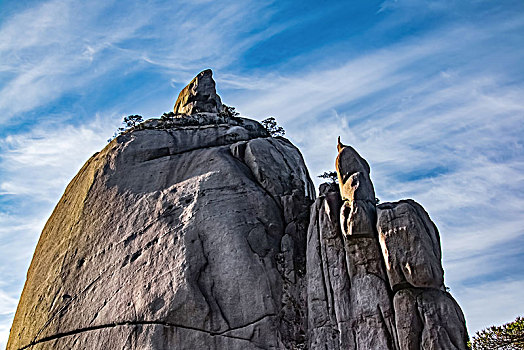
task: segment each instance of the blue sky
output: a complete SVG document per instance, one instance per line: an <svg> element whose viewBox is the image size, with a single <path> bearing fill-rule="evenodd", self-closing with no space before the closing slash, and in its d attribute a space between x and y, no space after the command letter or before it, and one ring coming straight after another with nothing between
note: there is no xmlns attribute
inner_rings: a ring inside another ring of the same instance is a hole
<svg viewBox="0 0 524 350"><path fill-rule="evenodd" d="M369 161L378 197L385 202L411 197L423 204L441 231L446 283L465 311L470 333L493 324L507 322L524 313L524 3L520 1L425 1L421 0L373 1L226 1L125 1L103 0L0 1L0 347L4 346L30 260L41 229L69 181L92 154L101 149L125 116L133 113L154 118L171 109L180 89L201 70L212 67L222 101L237 108L242 115L260 120L272 115L285 127L288 137L302 150L312 176L334 168L337 135L353 146Z"/></svg>

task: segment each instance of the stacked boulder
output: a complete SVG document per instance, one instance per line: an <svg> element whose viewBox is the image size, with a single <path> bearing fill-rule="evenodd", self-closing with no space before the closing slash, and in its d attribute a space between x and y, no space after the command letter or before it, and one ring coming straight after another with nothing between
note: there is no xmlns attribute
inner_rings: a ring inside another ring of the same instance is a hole
<svg viewBox="0 0 524 350"><path fill-rule="evenodd" d="M440 238L436 227L422 207L412 200L380 204L377 209L373 185L370 179L370 166L352 147L341 144L339 140L336 164L339 187L329 184L321 185L320 195L312 206L310 226L308 232L308 325L310 349L359 349L408 350L431 349L466 350L467 336L464 317L459 306L445 289L441 261Z"/></svg>
<svg viewBox="0 0 524 350"><path fill-rule="evenodd" d="M174 105L174 112L144 122L114 139L100 152L91 157L67 187L43 231L35 251L12 326L7 349L150 349L241 349L412 350L427 349L466 350L467 335L462 311L444 286L438 230L422 207L411 199L377 206L368 163L351 147L339 143L336 164L339 184L323 184L314 203L315 191L300 151L284 137L272 137L259 122L238 117L222 104L210 70L204 70L183 89Z"/></svg>
<svg viewBox="0 0 524 350"><path fill-rule="evenodd" d="M441 250L438 230L421 205L412 200L403 200L398 202L381 204L378 208L378 218L377 225L382 252L387 269L388 279L394 295L395 318L400 348L404 350L427 349L466 349L464 344L467 337L464 317L460 308L454 299L446 290L444 284L444 274L441 262Z"/></svg>
<svg viewBox="0 0 524 350"><path fill-rule="evenodd" d="M391 294L377 236L375 196L373 186L369 176L370 168L366 161L352 148L339 143L339 154L336 161L340 190L335 186L323 186L323 190L313 206L308 234L308 257L318 257L308 261L308 298L312 301L309 305L309 343L311 349L320 349L328 338L331 343L329 349L376 349L393 350L398 348ZM332 314L328 317L320 318L323 313ZM336 254L328 254L335 249L329 247L336 247Z"/></svg>

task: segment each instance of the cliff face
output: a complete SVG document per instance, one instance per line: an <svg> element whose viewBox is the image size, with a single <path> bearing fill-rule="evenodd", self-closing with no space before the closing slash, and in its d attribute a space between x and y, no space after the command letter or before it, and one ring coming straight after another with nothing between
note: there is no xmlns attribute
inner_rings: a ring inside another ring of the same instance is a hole
<svg viewBox="0 0 524 350"><path fill-rule="evenodd" d="M308 301L308 340L310 349L319 349L326 345L328 349L364 349L411 350L428 349L465 350L468 338L463 314L459 306L445 288L444 284L439 233L436 227L422 207L411 199L393 203L384 203L376 207L374 189L369 176L370 166L352 147L343 145L339 142L339 153L335 163L340 186L323 185L319 196L312 207L308 236L307 259Z"/></svg>
<svg viewBox="0 0 524 350"><path fill-rule="evenodd" d="M287 139L270 137L258 122L225 114L210 71L203 71L181 93L175 105L176 118L165 120L150 120L116 138L102 152L95 154L72 180L47 223L37 245L10 334L7 349L411 349L464 349L465 329L462 312L444 288L438 232L423 209L411 200L375 206L373 186L369 178L369 166L352 148L342 147L336 163L342 189L325 184L314 204L315 192L300 152Z"/></svg>
<svg viewBox="0 0 524 350"><path fill-rule="evenodd" d="M286 139L268 137L267 132L257 122L208 112L166 122L148 121L139 129L121 135L88 161L69 185L45 227L37 246L10 335L8 349L30 348L39 349L208 349L284 348L303 343L305 338L305 301L303 293L305 266L305 238L308 222L308 210L314 196L314 189L299 151Z"/></svg>

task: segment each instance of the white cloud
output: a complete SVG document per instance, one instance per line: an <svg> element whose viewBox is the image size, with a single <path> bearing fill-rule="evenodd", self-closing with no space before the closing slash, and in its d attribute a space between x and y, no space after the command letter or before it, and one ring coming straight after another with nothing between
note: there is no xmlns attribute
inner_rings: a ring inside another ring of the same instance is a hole
<svg viewBox="0 0 524 350"><path fill-rule="evenodd" d="M521 282L491 282L492 287L501 284L496 296L483 291L485 282L496 276L518 275L518 271L509 272L505 258L523 256L524 248L511 243L523 240L524 204L524 104L521 97L524 93L524 84L518 83L497 64L499 56L490 49L510 27L506 23L497 27L488 26L472 32L470 27L448 28L349 60L335 68L297 73L293 75L246 77L242 79L228 76L226 80L234 88L246 87L248 91L237 96L239 111L261 119L272 114L286 127L287 135L301 148L313 176L334 168L337 135L341 135L343 142L353 145L370 163L377 194L383 201L413 198L423 204L441 231L446 279L456 297L461 301L474 298L462 305L473 331L493 323L512 320L516 306L524 306L516 296ZM483 304L491 297L499 299L490 312L482 313ZM516 61L524 56L523 50L517 48L509 59ZM458 61L454 55L464 56Z"/></svg>
<svg viewBox="0 0 524 350"><path fill-rule="evenodd" d="M0 288L0 348L5 348L7 344L7 340L9 335L10 325L15 312L18 300L15 298L7 294Z"/></svg>
<svg viewBox="0 0 524 350"><path fill-rule="evenodd" d="M512 321L518 316L522 316L522 290L524 290L524 280L503 280L501 281L489 282L457 290L452 289L452 292L463 309L469 311L465 313L468 329L472 337L478 331L493 325L501 325Z"/></svg>
<svg viewBox="0 0 524 350"><path fill-rule="evenodd" d="M87 2L52 0L15 15L0 27L0 37L7 39L0 42L0 71L7 78L0 92L0 123L5 123L14 117L38 107L49 103L72 91L82 95L82 88L108 81L109 76L123 75L145 64L153 65L172 74L174 78L184 81L190 79L195 72L208 65L220 70L257 42L285 29L294 23L283 24L265 29L264 23L272 16L271 2L262 3L255 1L236 3L183 3L173 8L172 4L141 2L121 3L113 1L93 1Z"/></svg>
<svg viewBox="0 0 524 350"><path fill-rule="evenodd" d="M506 75L493 44L523 24L521 17L509 18L500 26L470 27L466 25L446 28L359 56L342 58L339 65L330 69L314 69L315 61L292 75L274 72L239 76L229 66L253 45L297 24L292 20L266 29L264 25L273 14L271 4L251 1L238 4L206 1L180 2L176 10L154 3L134 3L118 8L121 12L114 17L115 1L81 2L54 0L17 14L0 27L0 71L7 82L0 91L0 125L26 111L33 111L70 91L105 83L120 69L132 70L141 64L155 66L169 74L173 85L189 80L196 71L213 64L219 88L231 93L223 96L224 102L234 101L243 114L260 119L273 115L286 127L289 138L301 148L313 177L334 167L336 136L354 146L370 163L378 195L383 201L412 197L423 204L441 230L447 282L464 309L471 331L514 318L516 307L523 304L517 297L524 284L516 278L493 282L477 282L480 277L506 269L504 254L524 254L521 247L507 248L512 242L523 237L524 208L524 119L524 84ZM0 212L0 276L0 314L9 316L0 319L0 348L7 336L14 299L20 291L23 277L39 232L66 185L91 154L103 147L114 129L112 112L106 120L98 117L75 128L63 120L35 125L25 132L8 136L0 140L0 195L15 199L18 212ZM507 56L519 63L524 56L523 48L515 47ZM395 8L398 4L388 1L383 4L383 12Z"/></svg>
<svg viewBox="0 0 524 350"><path fill-rule="evenodd" d="M4 315L11 314L15 311L17 304L17 299L14 298L8 295L1 290L0 291L0 315Z"/></svg>
<svg viewBox="0 0 524 350"><path fill-rule="evenodd" d="M81 166L94 152L99 151L111 134L112 125L109 118L105 119L96 116L90 123L78 126L56 124L38 125L29 132L8 136L0 141L1 156L0 161L3 176L0 182L0 194L18 196L22 195L36 198L40 201L56 202L66 183L71 179Z"/></svg>
<svg viewBox="0 0 524 350"><path fill-rule="evenodd" d="M5 348L7 345L7 341L9 334L10 329L10 325L8 325L5 323L0 323L0 346L1 348Z"/></svg>

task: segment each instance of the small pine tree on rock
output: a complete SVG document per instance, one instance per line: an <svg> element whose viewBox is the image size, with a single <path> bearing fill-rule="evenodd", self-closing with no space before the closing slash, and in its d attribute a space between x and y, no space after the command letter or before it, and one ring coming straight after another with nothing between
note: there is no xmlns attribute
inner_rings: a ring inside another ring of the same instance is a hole
<svg viewBox="0 0 524 350"><path fill-rule="evenodd" d="M143 117L139 115L128 115L130 116L125 117L123 121L123 123L128 129L136 126L143 122Z"/></svg>
<svg viewBox="0 0 524 350"><path fill-rule="evenodd" d="M322 178L330 181L331 183L336 184L338 183L338 176L336 171L333 171L329 172L325 172L317 177Z"/></svg>
<svg viewBox="0 0 524 350"><path fill-rule="evenodd" d="M285 131L284 128L278 125L274 117L268 117L261 122L262 125L266 130L272 137L281 136L285 135Z"/></svg>
<svg viewBox="0 0 524 350"><path fill-rule="evenodd" d="M106 141L110 142L114 139L128 130L139 125L139 124L143 122L143 117L139 115L129 115L123 119L122 123L125 127L119 127L112 137Z"/></svg>
<svg viewBox="0 0 524 350"><path fill-rule="evenodd" d="M165 122L173 120L175 116L174 112L164 112L160 118L160 119Z"/></svg>
<svg viewBox="0 0 524 350"><path fill-rule="evenodd" d="M476 334L473 338L470 345L472 350L493 350L497 349L506 350L515 350L524 349L524 317L517 317L515 321L499 326L493 326L478 332Z"/></svg>

